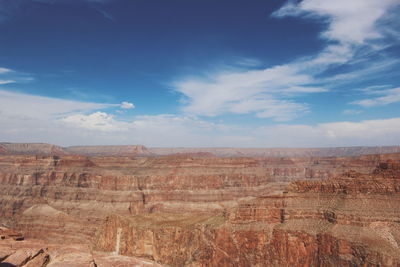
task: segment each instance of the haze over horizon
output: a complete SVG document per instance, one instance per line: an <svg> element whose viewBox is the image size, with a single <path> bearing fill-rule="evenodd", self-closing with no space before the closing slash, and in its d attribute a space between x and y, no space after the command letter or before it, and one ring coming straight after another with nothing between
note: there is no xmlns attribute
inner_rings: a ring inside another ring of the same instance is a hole
<svg viewBox="0 0 400 267"><path fill-rule="evenodd" d="M150 147L312 147L383 146L400 145L400 21L397 14L400 10L400 0L380 0L328 1L318 0L288 1L199 0L191 1L133 0L0 0L0 142L44 142L63 146L78 145L111 145L140 144Z"/></svg>

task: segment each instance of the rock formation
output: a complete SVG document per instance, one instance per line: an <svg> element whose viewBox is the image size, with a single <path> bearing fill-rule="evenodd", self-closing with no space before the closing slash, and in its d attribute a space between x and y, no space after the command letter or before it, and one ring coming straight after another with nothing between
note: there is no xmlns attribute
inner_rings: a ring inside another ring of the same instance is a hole
<svg viewBox="0 0 400 267"><path fill-rule="evenodd" d="M67 267L71 266L76 267L126 267L139 266L156 267L161 265L150 261L126 256L116 255L109 253L94 252L89 246L80 244L73 244L65 245L46 243L40 240L27 240L21 241L0 239L0 266L9 267ZM12 232L12 230L7 231Z"/></svg>
<svg viewBox="0 0 400 267"><path fill-rule="evenodd" d="M141 145L107 146L80 146L62 147L50 144L42 143L0 143L0 155L8 154L39 155L50 155L54 156L67 155L99 156L149 156L153 154L148 151L146 147Z"/></svg>
<svg viewBox="0 0 400 267"><path fill-rule="evenodd" d="M55 145L43 143L0 143L0 155L3 154L20 154L33 155L37 154L42 155L63 155L67 154L64 150L64 148Z"/></svg>
<svg viewBox="0 0 400 267"><path fill-rule="evenodd" d="M152 157L112 157L64 155L55 156L41 155L0 155L0 223L22 232L27 240L40 239L41 244L56 244L67 247L77 243L94 251L141 258L172 266L400 266L400 209L400 154L367 155L355 157L307 157L293 158L271 157L252 158L240 157L229 158L213 157L208 154L183 154Z"/></svg>
<svg viewBox="0 0 400 267"><path fill-rule="evenodd" d="M70 154L84 155L89 156L148 156L152 155L145 146L139 145L124 145L126 146L120 145L122 146L73 146L65 148L65 151Z"/></svg>
<svg viewBox="0 0 400 267"><path fill-rule="evenodd" d="M290 183L286 191L242 201L231 211L212 216L165 214L138 215L133 217L111 216L107 220L97 243L99 249L110 250L110 240L115 241L115 229L122 229L122 242L120 246L123 254L147 257L174 266L400 266L400 209L400 163L383 163L371 174L363 174L352 171L341 176L323 181L303 181Z"/></svg>
<svg viewBox="0 0 400 267"><path fill-rule="evenodd" d="M62 147L50 144L42 143L0 143L0 155L9 154L42 155L71 155L94 156L164 156L168 155L181 156L204 157L260 157L258 158L279 157L342 157L378 154L400 153L400 146L364 147L348 147L314 148L147 148L142 145L130 145L86 146L78 146Z"/></svg>
<svg viewBox="0 0 400 267"><path fill-rule="evenodd" d="M400 146L384 146L382 147L343 147L321 148L150 148L149 151L156 155L168 155L180 153L209 153L215 156L222 157L333 157L356 156L372 154L399 153L400 151Z"/></svg>

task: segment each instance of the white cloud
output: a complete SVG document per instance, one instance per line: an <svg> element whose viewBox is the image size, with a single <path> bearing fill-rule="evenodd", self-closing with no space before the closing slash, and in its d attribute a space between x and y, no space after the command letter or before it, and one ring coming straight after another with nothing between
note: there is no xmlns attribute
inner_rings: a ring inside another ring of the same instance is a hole
<svg viewBox="0 0 400 267"><path fill-rule="evenodd" d="M339 41L343 43L349 43L362 44L368 39L375 39L383 36L377 27L376 23L391 7L399 4L398 0L351 0L353 1L341 0L330 1L322 0L304 0L296 5L290 2L274 13L273 15L277 17L296 16L313 16L319 18L327 18L329 22L328 29L322 33L322 36L327 39Z"/></svg>
<svg viewBox="0 0 400 267"><path fill-rule="evenodd" d="M255 129L257 132L253 146L264 147L320 147L365 146L399 145L399 141L398 137L400 133L400 118L391 118L393 119L373 120L368 120L357 122L337 122L317 124L313 126L309 125L281 125L262 127Z"/></svg>
<svg viewBox="0 0 400 267"><path fill-rule="evenodd" d="M358 145L398 145L400 133L400 118L381 120L369 120L358 122L342 122L326 123L315 125L294 125L282 124L271 126L246 127L226 124L222 122L216 123L203 120L195 116L163 114L151 116L138 116L123 120L113 115L100 110L104 108L115 107L120 105L79 102L10 92L0 90L0 140L12 142L47 142L62 145L129 144L143 144L149 146L175 147L179 146L194 147L219 147L223 146L240 147L289 147L343 146Z"/></svg>
<svg viewBox="0 0 400 267"><path fill-rule="evenodd" d="M121 103L120 107L124 109L134 109L135 107L136 106L132 103L128 102L126 102L125 101Z"/></svg>
<svg viewBox="0 0 400 267"><path fill-rule="evenodd" d="M28 83L33 81L34 79L30 74L16 71L8 68L0 67L0 85L3 85L13 83ZM0 3L0 18L1 16L1 1Z"/></svg>
<svg viewBox="0 0 400 267"><path fill-rule="evenodd" d="M378 23L392 6L399 4L398 0L357 0L353 1L341 0L336 1L314 0L305 0L296 5L291 1L272 15L276 17L295 16L303 16L321 19L325 19L328 23L328 29L321 35L330 41L322 51L310 57L296 60L283 65L274 66L264 69L223 69L207 76L206 78L197 78L180 79L173 84L175 90L182 94L183 111L192 114L204 116L216 116L224 114L254 114L258 117L269 118L279 121L293 119L309 110L307 103L300 102L295 98L308 94L325 92L339 83L349 83L354 82L354 78L365 77L373 77L399 63L399 61L386 58L374 60L376 64L369 62L364 66L357 65L357 70L348 70L344 73L337 73L328 77L320 76L326 71L335 66L354 64L362 62L372 55L376 55L382 47L387 47L388 44L367 43L372 40L376 41L385 35L384 30ZM391 27L390 22L386 22L386 29Z"/></svg>
<svg viewBox="0 0 400 267"><path fill-rule="evenodd" d="M14 80L0 80L0 85L8 84L17 82Z"/></svg>
<svg viewBox="0 0 400 267"><path fill-rule="evenodd" d="M262 70L253 70L230 72L224 72L218 73L209 77L205 80L196 80L190 79L178 82L174 84L175 90L183 94L186 99L186 105L183 110L192 114L210 116L215 116L227 113L240 114L254 113L259 117L264 117L273 118L276 120L286 120L294 118L297 114L307 110L307 105L289 100L289 98L308 93L326 92L326 89L318 86L308 86L314 79L309 75L302 73L300 69L301 65L292 64L274 67Z"/></svg>
<svg viewBox="0 0 400 267"><path fill-rule="evenodd" d="M113 116L104 112L96 112L88 115L82 114L76 114L68 116L59 120L62 122L65 122L70 125L74 127L94 130L105 131L120 131L124 130L123 126L127 123L119 122L114 120Z"/></svg>
<svg viewBox="0 0 400 267"><path fill-rule="evenodd" d="M366 53L374 55L388 43L376 43L388 32L389 26L384 32L379 23L387 10L399 1L389 0L367 0L343 1L304 0L299 4L288 4L274 14L277 16L302 16L326 19L328 29L321 34L328 42L321 52L309 57L296 60L283 65L260 69L261 63L254 59L241 58L237 65L241 68L229 68L220 70L202 79L180 79L174 83L175 90L183 95L185 115L162 114L153 116L137 116L122 120L117 116L104 112L107 107L134 108L133 103L125 102L117 104L82 102L30 95L0 90L0 140L15 142L48 142L62 145L105 144L142 144L150 146L222 146L245 147L297 147L371 145L398 145L400 133L400 118L351 122L336 122L313 125L296 125L282 124L271 126L246 127L206 121L196 116L217 116L223 114L254 114L259 117L283 121L293 119L298 115L309 111L309 106L301 101L299 97L328 91L328 83L350 81L360 77L372 76L399 63L388 60L380 61L357 71L351 71L326 78L318 78L320 74L332 67L361 61ZM353 102L364 107L382 105L400 101L398 88L372 89L374 97ZM0 68L0 75L14 71L4 68ZM396 29L391 29L391 35L396 35ZM356 111L347 109L348 114ZM11 80L9 76L2 81ZM363 47L364 55L359 51Z"/></svg>
<svg viewBox="0 0 400 267"><path fill-rule="evenodd" d="M0 74L11 72L11 69L5 68L0 67Z"/></svg>
<svg viewBox="0 0 400 267"><path fill-rule="evenodd" d="M381 95L383 96L373 98L369 98L355 101L351 102L351 104L359 105L365 107L383 106L386 105L395 103L400 102L400 88L392 88L394 89L376 90L372 90L370 89L366 92L369 94L374 94Z"/></svg>
<svg viewBox="0 0 400 267"><path fill-rule="evenodd" d="M76 112L85 112L98 109L102 109L119 105L113 104L82 102L46 97L13 92L4 90L0 90L0 111L3 116L18 117L28 119L52 119L57 118Z"/></svg>
<svg viewBox="0 0 400 267"><path fill-rule="evenodd" d="M398 137L400 133L400 118L391 118L393 119L373 120L367 120L359 122L347 122L325 123L318 126L327 134L328 138L334 142L332 143L342 142L345 140L350 143L351 142L355 145L365 143L375 144L380 143L386 143L399 144L399 140Z"/></svg>

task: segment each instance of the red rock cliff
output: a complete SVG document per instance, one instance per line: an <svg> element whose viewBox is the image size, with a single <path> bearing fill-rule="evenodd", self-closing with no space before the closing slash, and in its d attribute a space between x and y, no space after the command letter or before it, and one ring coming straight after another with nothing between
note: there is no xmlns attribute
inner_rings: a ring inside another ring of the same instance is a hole
<svg viewBox="0 0 400 267"><path fill-rule="evenodd" d="M148 258L164 264L175 266L350 266L396 266L399 262L399 216L398 171L399 154L389 154L342 158L218 158L181 155L156 157L16 156L0 156L0 222L21 231L29 238L34 237L56 242L84 242L95 244L95 249L111 252L118 250L121 254Z"/></svg>

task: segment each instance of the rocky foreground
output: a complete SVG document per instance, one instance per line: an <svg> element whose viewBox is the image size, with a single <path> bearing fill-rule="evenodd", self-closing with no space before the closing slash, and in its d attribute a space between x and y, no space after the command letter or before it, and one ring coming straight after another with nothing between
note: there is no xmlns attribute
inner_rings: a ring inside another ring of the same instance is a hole
<svg viewBox="0 0 400 267"><path fill-rule="evenodd" d="M119 267L138 266L145 267L152 267L163 266L147 260L139 259L132 257L117 255L110 253L99 252L93 251L89 245L77 244L70 244L64 245L48 243L41 240L29 240L19 241L11 239L0 240L0 266L9 267L15 266L32 267Z"/></svg>
<svg viewBox="0 0 400 267"><path fill-rule="evenodd" d="M229 158L214 157L210 155L185 153L167 156L113 157L62 155L55 156L7 155L0 156L0 224L24 233L25 241L0 240L0 252L9 247L15 250L6 258L35 244L36 253L55 262L61 258L57 251L79 251L86 255L85 267L94 262L100 267L102 259L124 255L134 262L114 266L134 266L140 264L158 264L170 266L400 266L400 154L367 155L354 157L250 158L239 157ZM51 266L82 266L69 262L68 265L46 265Z"/></svg>

